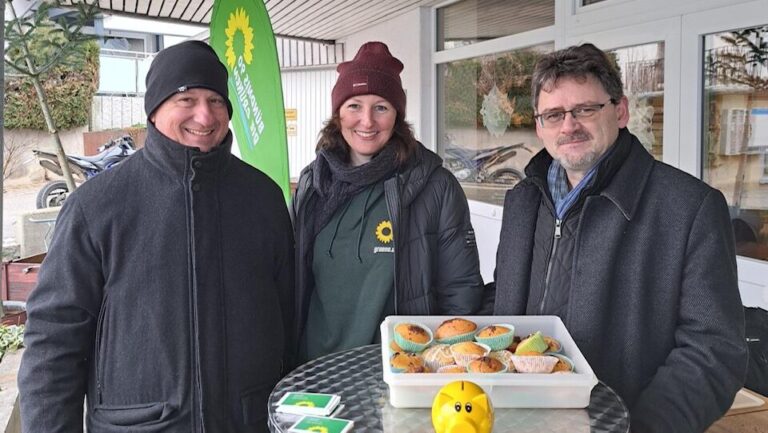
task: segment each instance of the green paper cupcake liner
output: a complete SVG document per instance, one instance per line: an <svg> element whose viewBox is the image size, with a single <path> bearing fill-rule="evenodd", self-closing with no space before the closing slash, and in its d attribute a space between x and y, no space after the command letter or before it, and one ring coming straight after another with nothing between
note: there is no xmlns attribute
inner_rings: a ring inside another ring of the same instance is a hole
<svg viewBox="0 0 768 433"><path fill-rule="evenodd" d="M449 345L462 342L469 341L474 341L475 331L471 331L471 332L441 339L435 340L441 344L449 344Z"/></svg>
<svg viewBox="0 0 768 433"><path fill-rule="evenodd" d="M500 350L505 349L511 345L513 341L514 337L514 326L509 324L495 324L490 326L503 327L509 329L510 332L500 335L489 337L479 337L475 334L475 340L480 343L486 344L490 347L492 351L496 351Z"/></svg>
<svg viewBox="0 0 768 433"><path fill-rule="evenodd" d="M423 325L416 323L408 323L406 324L419 326L427 332L429 336L429 340L423 344L418 343L407 340L394 330L403 323L399 323L393 328L394 340L404 351L412 353L416 353L421 352L427 348L431 344L433 340L433 335L431 330L427 327Z"/></svg>

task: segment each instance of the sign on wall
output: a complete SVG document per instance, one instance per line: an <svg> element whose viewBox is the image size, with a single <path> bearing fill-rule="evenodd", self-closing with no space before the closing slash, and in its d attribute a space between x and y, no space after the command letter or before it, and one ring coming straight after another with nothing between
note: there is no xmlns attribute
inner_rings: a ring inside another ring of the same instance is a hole
<svg viewBox="0 0 768 433"><path fill-rule="evenodd" d="M210 28L210 43L229 71L229 93L233 108L232 124L242 159L265 173L281 187L287 202L290 196L286 130L280 72L273 30L264 2L259 0L232 0L215 2Z"/></svg>

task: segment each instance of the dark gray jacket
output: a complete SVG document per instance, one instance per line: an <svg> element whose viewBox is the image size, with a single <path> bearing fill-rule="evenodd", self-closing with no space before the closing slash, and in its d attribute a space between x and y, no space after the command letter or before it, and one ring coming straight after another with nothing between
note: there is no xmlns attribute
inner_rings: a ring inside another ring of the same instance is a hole
<svg viewBox="0 0 768 433"><path fill-rule="evenodd" d="M231 133L218 149L205 154L165 138L150 124L146 146L120 165L87 182L68 198L58 220L51 248L41 268L38 285L29 298L26 346L19 375L23 432L81 432L83 420L83 397L87 394L87 430L92 433L211 432L266 432L267 397L282 374L286 349L292 347L287 330L293 319L293 246L289 215L281 191L269 178L230 154Z"/></svg>
<svg viewBox="0 0 768 433"><path fill-rule="evenodd" d="M385 195L389 214L393 224L395 251L395 310L397 315L475 314L480 307L483 293L482 279L480 275L478 254L466 197L455 177L442 166L442 160L435 154L420 145L407 167L384 182ZM313 287L310 258L314 239L302 238L300 227L313 223L314 216L305 212L307 201L313 199L316 193L312 180L313 163L301 173L292 207L296 237L296 269L297 335L301 335L306 319Z"/></svg>
<svg viewBox="0 0 768 433"><path fill-rule="evenodd" d="M621 147L603 164L619 164L606 185L583 201L577 215L567 216L578 222L569 247L572 253L554 273L568 271L569 287L550 285L548 291L569 291L563 317L565 325L597 375L622 396L630 409L633 433L702 432L728 409L743 381L747 362L743 312L738 287L734 246L727 205L721 193L688 174L653 159L634 136L623 128L615 145ZM558 303L544 304L529 301L544 299L543 284L534 284L542 275L531 275L531 269L547 269L547 265L535 261L552 253L553 236L545 242L535 241L538 228L554 235L554 215L546 184L546 168L551 159L544 149L529 165L528 177L506 195L497 264L495 314L552 314ZM548 299L562 299L562 293L547 293Z"/></svg>

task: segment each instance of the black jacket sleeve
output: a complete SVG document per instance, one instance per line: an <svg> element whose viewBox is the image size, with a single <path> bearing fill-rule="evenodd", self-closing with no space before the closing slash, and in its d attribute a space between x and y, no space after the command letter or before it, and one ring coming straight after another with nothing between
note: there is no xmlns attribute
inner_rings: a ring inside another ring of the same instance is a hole
<svg viewBox="0 0 768 433"><path fill-rule="evenodd" d="M702 204L690 232L685 260L678 323L675 333L676 346L640 395L632 410L632 433L651 433L702 432L727 411L744 380L747 363L747 350L744 334L744 322L743 309L739 294L733 237L726 203L721 193L712 189Z"/></svg>
<svg viewBox="0 0 768 433"><path fill-rule="evenodd" d="M73 194L67 201L58 218L51 246L41 268L37 286L30 295L27 305L28 318L25 333L25 349L18 377L22 426L22 431L27 433L48 432L82 432L84 396L86 392L88 370L94 345L97 319L101 303L104 283L100 254L92 242L85 216L77 200L77 194Z"/></svg>
<svg viewBox="0 0 768 433"><path fill-rule="evenodd" d="M479 267L479 258L475 235L470 219L469 207L463 190L453 175L447 174L447 182L440 211L438 234L437 267L439 271L434 283L439 311L436 313L446 315L458 315L477 314L482 305L484 289Z"/></svg>

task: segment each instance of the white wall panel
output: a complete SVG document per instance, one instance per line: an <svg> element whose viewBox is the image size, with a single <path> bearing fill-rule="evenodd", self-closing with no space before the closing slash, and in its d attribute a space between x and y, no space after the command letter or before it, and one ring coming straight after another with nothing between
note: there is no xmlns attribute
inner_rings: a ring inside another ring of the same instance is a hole
<svg viewBox="0 0 768 433"><path fill-rule="evenodd" d="M297 179L302 169L314 159L317 137L326 120L331 116L331 92L336 80L337 74L334 67L320 69L316 68L286 71L282 71L282 83L285 109L295 109L297 116L295 123L295 135L288 134L289 173L292 179Z"/></svg>

